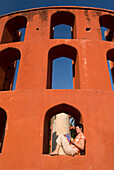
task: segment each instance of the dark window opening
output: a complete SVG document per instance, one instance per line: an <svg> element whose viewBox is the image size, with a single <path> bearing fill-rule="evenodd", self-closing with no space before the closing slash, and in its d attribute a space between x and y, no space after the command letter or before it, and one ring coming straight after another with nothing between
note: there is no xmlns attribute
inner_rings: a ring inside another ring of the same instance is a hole
<svg viewBox="0 0 114 170"><path fill-rule="evenodd" d="M22 16L17 16L9 20L8 21L5 25L2 38L1 41L1 43L8 43L13 42L24 41L25 32L26 28L27 21L26 17Z"/></svg>
<svg viewBox="0 0 114 170"><path fill-rule="evenodd" d="M50 38L53 39L72 39L76 38L75 23L75 18L74 14L73 14L69 12L61 11L62 12L58 12L52 15L51 19L51 23ZM58 34L56 37L56 30L58 30ZM67 35L67 36L65 35L66 33ZM62 31L62 35L61 33Z"/></svg>
<svg viewBox="0 0 114 170"><path fill-rule="evenodd" d="M111 82L112 90L114 90L114 49L112 49L108 51L107 54L107 61L109 72Z"/></svg>
<svg viewBox="0 0 114 170"><path fill-rule="evenodd" d="M59 45L52 48L50 50L48 54L48 65L47 82L47 89L53 89L51 88L61 89L65 89L80 88L79 68L79 63L78 59L77 50L73 47L66 45L62 44L64 45ZM53 66L55 61L56 61L56 64L55 69ZM66 84L62 81L66 78ZM60 59L61 61L62 62L58 64L60 65L57 65L59 61ZM64 70L64 65L66 68L65 72ZM55 75L55 71L56 73L56 78ZM53 78L52 80L52 76L53 74ZM65 58L66 56L67 60ZM64 85L61 84L64 83ZM60 66L61 68L58 67ZM57 73L59 72L60 74ZM69 75L70 73L70 77Z"/></svg>
<svg viewBox="0 0 114 170"><path fill-rule="evenodd" d="M90 31L92 29L90 28L86 28L86 31Z"/></svg>
<svg viewBox="0 0 114 170"><path fill-rule="evenodd" d="M2 151L3 143L5 134L5 130L7 117L6 113L1 107L0 110L0 154Z"/></svg>
<svg viewBox="0 0 114 170"><path fill-rule="evenodd" d="M74 139L76 135L75 130L75 124L77 124L82 123L83 125L83 120L81 114L77 109L72 106L65 104L62 104L55 106L48 110L45 117L44 124L44 131L43 148L43 154L49 154L50 151L54 150L56 146L55 139L57 138L58 134L58 133L54 126L54 122L51 121L53 121L58 118L56 117L59 116L60 113L64 113L67 118L67 120L70 122L66 125L68 125L68 129L70 129L71 134ZM59 118L58 120L58 124L59 128L61 126L60 132L61 130L62 132L63 128L60 124L59 126Z"/></svg>
<svg viewBox="0 0 114 170"><path fill-rule="evenodd" d="M15 89L16 79L19 65L20 55L20 51L18 49L14 48L8 48L6 49L1 51L0 54L0 90L3 91ZM16 67L17 65L18 63L18 67Z"/></svg>
<svg viewBox="0 0 114 170"><path fill-rule="evenodd" d="M110 15L105 15L101 16L99 20L101 29L102 39L103 40L110 41L114 41L114 17Z"/></svg>

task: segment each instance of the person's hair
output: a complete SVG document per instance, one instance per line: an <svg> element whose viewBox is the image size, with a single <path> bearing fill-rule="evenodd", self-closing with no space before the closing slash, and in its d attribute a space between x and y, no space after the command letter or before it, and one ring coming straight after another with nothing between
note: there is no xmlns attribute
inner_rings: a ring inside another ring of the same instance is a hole
<svg viewBox="0 0 114 170"><path fill-rule="evenodd" d="M81 130L82 127L82 133L83 131L83 125L81 124L76 124L75 128L76 127L78 126Z"/></svg>

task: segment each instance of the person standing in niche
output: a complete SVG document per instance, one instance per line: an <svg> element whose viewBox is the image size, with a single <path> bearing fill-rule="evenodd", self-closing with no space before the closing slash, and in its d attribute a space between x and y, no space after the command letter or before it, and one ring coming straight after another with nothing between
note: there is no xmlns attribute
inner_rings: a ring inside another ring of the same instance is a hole
<svg viewBox="0 0 114 170"><path fill-rule="evenodd" d="M83 131L83 126L82 124L78 124L77 126L76 124L76 129L77 135L75 139L71 138L68 134L63 135L61 134L59 135L56 141L57 143L56 149L52 152L51 151L50 156L60 155L59 154L59 150L61 145L63 149L63 151L64 151L66 155L74 156L75 155L80 155L84 154L85 144L86 139L84 134Z"/></svg>

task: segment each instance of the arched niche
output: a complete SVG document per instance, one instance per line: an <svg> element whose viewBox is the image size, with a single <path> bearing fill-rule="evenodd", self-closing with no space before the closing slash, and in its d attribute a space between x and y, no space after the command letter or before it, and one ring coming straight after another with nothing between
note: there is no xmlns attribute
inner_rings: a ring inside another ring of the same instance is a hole
<svg viewBox="0 0 114 170"><path fill-rule="evenodd" d="M0 107L0 154L2 151L3 143L5 134L5 130L7 118L7 114L6 114L5 110Z"/></svg>
<svg viewBox="0 0 114 170"><path fill-rule="evenodd" d="M22 40L23 39L24 39L25 30L22 30L22 28L25 28L26 29L27 20L26 17L22 16L17 16L7 21L7 23L5 25L1 41L1 43L5 43L16 42L21 41L21 37L23 36Z"/></svg>
<svg viewBox="0 0 114 170"><path fill-rule="evenodd" d="M73 86L74 90L76 87L77 89L80 88L80 84L79 69L79 61L78 54L77 50L73 47L68 45L62 44L60 45L58 45L51 48L48 53L48 63L47 78L47 89L52 89L52 72L53 60L54 60L61 57L65 57L67 58L72 59L72 63L73 77Z"/></svg>
<svg viewBox="0 0 114 170"><path fill-rule="evenodd" d="M63 112L69 115L70 115L75 118L75 124L77 124L82 123L83 125L83 119L81 114L79 110L72 106L64 103L60 104L59 104L55 106L54 106L47 111L45 116L44 123L44 127L43 142L43 154L49 154L49 147L50 131L50 119L54 116L58 114Z"/></svg>
<svg viewBox="0 0 114 170"><path fill-rule="evenodd" d="M21 54L19 50L15 48L10 48L10 47L5 49L1 51L0 52L0 90L10 90L12 89L15 75L16 65L17 61L20 60Z"/></svg>
<svg viewBox="0 0 114 170"><path fill-rule="evenodd" d="M76 38L75 23L75 15L70 12L64 11L60 11L55 13L51 16L51 20L50 33L50 38L53 39L54 37L54 27L58 25L61 25L62 24L71 26L71 37L72 39Z"/></svg>
<svg viewBox="0 0 114 170"><path fill-rule="evenodd" d="M114 41L114 16L110 15L102 15L99 19L101 29L102 37L103 41L105 39L107 41ZM103 39L103 35L104 33L104 37Z"/></svg>

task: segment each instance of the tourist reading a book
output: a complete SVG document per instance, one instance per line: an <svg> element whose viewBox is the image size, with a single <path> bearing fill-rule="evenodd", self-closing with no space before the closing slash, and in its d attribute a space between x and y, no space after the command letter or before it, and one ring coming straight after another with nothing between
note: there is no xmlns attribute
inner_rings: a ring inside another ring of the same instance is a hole
<svg viewBox="0 0 114 170"><path fill-rule="evenodd" d="M63 149L63 150L65 153L65 154L73 156L74 155L79 155L83 153L85 146L85 135L83 133L83 126L82 124L78 124L76 127L76 129L77 135L75 139L71 138L69 134L62 135L62 134L59 135L56 141L57 142L56 149L52 152L50 154L51 156L58 155L59 155L59 150L61 145Z"/></svg>

